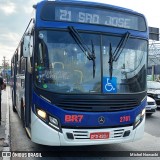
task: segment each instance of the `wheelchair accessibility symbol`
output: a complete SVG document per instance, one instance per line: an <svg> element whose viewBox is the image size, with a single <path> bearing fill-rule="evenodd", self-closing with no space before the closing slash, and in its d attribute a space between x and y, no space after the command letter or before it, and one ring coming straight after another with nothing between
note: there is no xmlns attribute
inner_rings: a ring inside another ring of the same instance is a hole
<svg viewBox="0 0 160 160"><path fill-rule="evenodd" d="M117 78L116 77L112 77L112 79L111 79L108 77L103 77L103 92L106 93L117 93Z"/></svg>

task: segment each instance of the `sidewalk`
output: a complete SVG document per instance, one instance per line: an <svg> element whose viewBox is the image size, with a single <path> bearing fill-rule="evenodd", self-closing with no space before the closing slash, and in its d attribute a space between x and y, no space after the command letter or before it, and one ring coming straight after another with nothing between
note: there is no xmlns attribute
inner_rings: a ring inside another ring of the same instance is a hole
<svg viewBox="0 0 160 160"><path fill-rule="evenodd" d="M9 106L10 108L9 104L11 97L10 88L11 87L7 86L5 91L2 91L1 99L2 97L1 106L1 116L2 120L1 118L0 132L0 160L2 160L2 157L1 153L4 151L10 151L10 132L9 117ZM3 159L7 159L5 158L3 158Z"/></svg>

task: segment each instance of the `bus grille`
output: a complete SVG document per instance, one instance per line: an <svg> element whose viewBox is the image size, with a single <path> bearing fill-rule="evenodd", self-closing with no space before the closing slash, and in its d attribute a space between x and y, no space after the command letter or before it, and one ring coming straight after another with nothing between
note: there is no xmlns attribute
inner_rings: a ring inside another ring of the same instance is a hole
<svg viewBox="0 0 160 160"><path fill-rule="evenodd" d="M85 140L86 139L90 139L90 132L85 130L72 130L74 131L70 131L71 135L72 133L74 138L73 139L81 140L84 139ZM123 129L113 129L111 130L110 131L110 139L115 139L123 137L125 130Z"/></svg>
<svg viewBox="0 0 160 160"><path fill-rule="evenodd" d="M81 100L77 99L71 99L73 100L65 99L64 101L64 99L57 103L56 105L61 108L65 110L72 111L90 112L105 112L103 111L110 112L114 112L126 110L131 110L138 106L138 102L136 100L130 99L116 100L106 99L108 100L100 99L85 99Z"/></svg>

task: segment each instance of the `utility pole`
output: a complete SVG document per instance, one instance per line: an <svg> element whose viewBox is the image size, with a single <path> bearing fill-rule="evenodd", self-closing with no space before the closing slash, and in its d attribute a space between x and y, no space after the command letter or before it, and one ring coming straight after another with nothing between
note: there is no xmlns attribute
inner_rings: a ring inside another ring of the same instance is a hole
<svg viewBox="0 0 160 160"><path fill-rule="evenodd" d="M5 69L6 63L6 58L7 57L3 56L3 64L2 62L3 66L3 78L6 78L6 67Z"/></svg>
<svg viewBox="0 0 160 160"><path fill-rule="evenodd" d="M4 75L3 73L3 78L7 79L7 83L8 83L7 72L6 73L7 68L6 68L8 64L8 61L7 63L8 60L7 61L5 56L3 56L2 65L3 65L3 69L4 73L3 71Z"/></svg>

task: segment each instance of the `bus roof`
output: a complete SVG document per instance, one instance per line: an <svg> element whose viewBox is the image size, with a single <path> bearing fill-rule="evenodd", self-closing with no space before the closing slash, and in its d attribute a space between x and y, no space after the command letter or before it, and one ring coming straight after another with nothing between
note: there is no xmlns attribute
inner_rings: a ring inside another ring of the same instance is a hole
<svg viewBox="0 0 160 160"><path fill-rule="evenodd" d="M63 22L63 28L66 23L82 24L95 25L122 28L140 31L146 32L147 30L146 20L143 14L141 14L132 10L120 7L96 2L87 1L59 0L55 0L53 1L49 0L45 0L40 2L35 6L34 7L36 10L36 16L37 20L36 23L36 27L51 27L49 26L45 26L55 23L54 26L56 26L57 22L61 23L62 24Z"/></svg>
<svg viewBox="0 0 160 160"><path fill-rule="evenodd" d="M105 3L92 1L88 1L82 0L83 1L75 0L43 0L37 3L38 4L45 3L46 1L50 2L54 2L63 3L61 4L65 3L69 3L83 5L89 5L98 7L102 7L111 8L116 10L129 12L144 15L140 13L131 9L126 8L118 6Z"/></svg>

